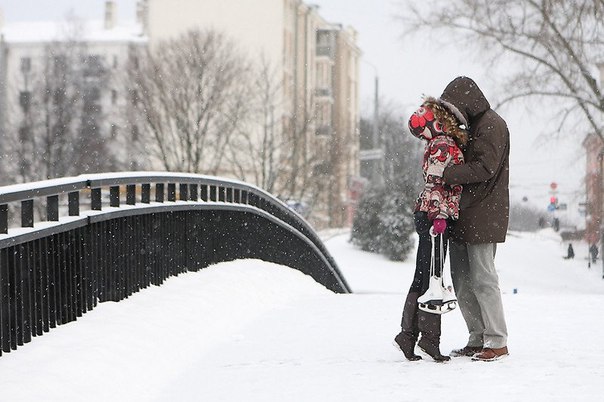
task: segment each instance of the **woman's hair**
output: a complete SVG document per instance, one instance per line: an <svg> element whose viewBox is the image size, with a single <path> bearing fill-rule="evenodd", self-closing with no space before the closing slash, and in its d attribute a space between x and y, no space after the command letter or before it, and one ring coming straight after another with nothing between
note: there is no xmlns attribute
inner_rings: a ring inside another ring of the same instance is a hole
<svg viewBox="0 0 604 402"><path fill-rule="evenodd" d="M460 145L466 145L468 139L468 135L467 131L458 126L462 123L436 99L432 97L426 97L422 106L429 108L433 113L435 117L443 126L443 130L450 136Z"/></svg>

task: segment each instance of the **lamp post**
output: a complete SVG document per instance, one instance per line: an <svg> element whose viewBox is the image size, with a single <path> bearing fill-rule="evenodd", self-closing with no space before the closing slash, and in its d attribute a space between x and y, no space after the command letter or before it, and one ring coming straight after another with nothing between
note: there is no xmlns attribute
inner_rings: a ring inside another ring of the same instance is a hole
<svg viewBox="0 0 604 402"><path fill-rule="evenodd" d="M375 183L381 183L383 180L383 165L382 167L383 151L381 148L381 142L379 136L379 76L377 67L366 60L361 59L374 70L374 99L372 133L372 143L373 149L361 154L361 160L374 160L372 172L372 180Z"/></svg>

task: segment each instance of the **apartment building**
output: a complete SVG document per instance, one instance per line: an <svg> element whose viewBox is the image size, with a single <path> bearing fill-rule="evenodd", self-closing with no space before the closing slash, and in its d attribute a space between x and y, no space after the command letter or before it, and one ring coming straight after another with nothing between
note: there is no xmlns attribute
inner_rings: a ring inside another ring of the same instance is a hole
<svg viewBox="0 0 604 402"><path fill-rule="evenodd" d="M602 193L604 189L603 184L603 167L604 143L600 137L590 132L583 141L583 145L586 151L586 170L585 179L586 201L585 205L586 227L586 234L585 239L589 244L598 243L601 235L602 216L603 206Z"/></svg>
<svg viewBox="0 0 604 402"><path fill-rule="evenodd" d="M74 64L65 70L82 72L84 82L82 90L88 124L103 144L111 147L111 156L119 163L115 169L163 169L162 165L146 158L138 141L141 130L132 109L136 98L123 84L121 74L130 60L148 47L164 39L173 38L191 28L212 29L225 33L250 60L262 59L270 65L278 84L280 93L273 119L296 149L284 156L280 168L288 178L280 187L280 197L312 206L312 223L319 227L336 227L350 225L354 207L350 185L359 175L359 91L358 66L360 54L354 30L325 20L316 6L306 4L300 0L139 0L136 23L119 19L115 0L106 0L104 19L97 21L80 21L9 23L0 27L0 135L5 145L7 138L27 139L29 127L25 124L33 110L41 109L32 95L41 93L39 79L48 75L49 65ZM57 47L77 47L81 55L68 62L60 57L48 57ZM218 174L252 181L226 163ZM319 191L303 193L310 177ZM250 157L249 153L241 152L240 158Z"/></svg>
<svg viewBox="0 0 604 402"><path fill-rule="evenodd" d="M585 180L586 200L585 205L586 227L585 240L590 244L598 244L602 242L602 237L604 230L604 140L594 133L589 133L583 141L583 146L586 152L586 165ZM600 72L600 82L604 84L604 63L598 64Z"/></svg>
<svg viewBox="0 0 604 402"><path fill-rule="evenodd" d="M31 113L39 113L44 106L40 100L45 92L53 98L44 105L54 105L64 93L60 90L63 80L74 77L60 77L67 71L81 78L79 88L85 122L79 124L88 124L99 142L109 146L112 158L123 163L115 168L126 169L139 169L145 167L145 158L135 148L139 128L122 112L130 107L131 95L124 87L120 74L134 49L147 46L147 40L139 23L118 21L117 7L114 1L105 1L105 17L95 21L82 21L74 17L63 21L6 23L0 26L0 135L5 146L8 138L17 138L26 142L31 127L26 126ZM43 154L42 149L32 149L38 156Z"/></svg>
<svg viewBox="0 0 604 402"><path fill-rule="evenodd" d="M322 191L302 201L313 205L312 223L319 227L338 227L350 224L354 206L349 183L359 176L359 65L360 50L356 43L356 33L354 29L326 21L321 15L319 7L296 0L143 0L141 4L145 30L151 46L162 40L174 38L190 29L212 29L225 33L252 59L262 58L270 63L280 80L282 101L276 113L281 119L284 132L289 132L302 147L295 155L288 155L287 170L304 171L311 159L312 167L305 172L321 182ZM221 174L228 175L233 174L226 168ZM281 197L289 198L286 191Z"/></svg>

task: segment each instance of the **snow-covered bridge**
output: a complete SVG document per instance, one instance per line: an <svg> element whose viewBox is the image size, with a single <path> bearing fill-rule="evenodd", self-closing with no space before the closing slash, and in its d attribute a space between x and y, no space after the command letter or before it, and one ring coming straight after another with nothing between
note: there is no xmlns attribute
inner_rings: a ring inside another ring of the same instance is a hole
<svg viewBox="0 0 604 402"><path fill-rule="evenodd" d="M1 187L0 192L0 353L10 351L57 326L75 320L96 306L98 302L123 300L144 287L162 284L166 278L188 271L196 271L215 263L240 259L260 259L300 270L334 292L346 293L350 290L333 259L315 232L302 218L273 196L255 187L242 182L199 175L150 172L88 175Z"/></svg>

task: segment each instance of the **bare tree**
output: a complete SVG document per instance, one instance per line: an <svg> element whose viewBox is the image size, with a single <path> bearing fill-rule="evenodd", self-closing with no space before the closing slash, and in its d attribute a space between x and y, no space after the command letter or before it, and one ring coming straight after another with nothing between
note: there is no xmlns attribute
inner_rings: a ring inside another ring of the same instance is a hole
<svg viewBox="0 0 604 402"><path fill-rule="evenodd" d="M233 137L227 160L236 167L237 173L241 179L252 182L283 199L291 199L305 202L310 210L318 200L317 194L326 186L326 178L321 174L322 164L329 156L328 152L323 156L318 152L314 152L317 148L316 130L317 120L314 112L315 108L312 96L306 109L298 114L288 114L283 101L283 83L281 77L266 58L262 58L254 66L254 80L252 80L251 93L248 104L248 115L238 134Z"/></svg>
<svg viewBox="0 0 604 402"><path fill-rule="evenodd" d="M161 163L166 170L214 174L222 173L221 168L233 137L238 131L248 111L249 87L248 83L249 63L237 50L233 43L222 34L211 30L190 30L177 38L163 41L140 53L132 55L127 72L126 83L142 125L141 135L149 135L146 151Z"/></svg>
<svg viewBox="0 0 604 402"><path fill-rule="evenodd" d="M297 112L282 117L282 169L276 192L281 198L303 203L307 212L307 217L318 226L323 225L319 221L323 219L329 221L335 218L335 214L331 214L332 198L337 193L335 185L341 152L340 138L333 132L332 121L323 121L320 115L321 102L311 95L306 101L306 105L297 107Z"/></svg>
<svg viewBox="0 0 604 402"><path fill-rule="evenodd" d="M422 153L425 142L419 140L410 134L405 124L401 124L400 106L390 100L380 100L381 107L377 126L384 157L379 170L383 180L369 181L365 188L354 219L351 235L351 241L366 251L379 252L394 260L404 260L413 246L413 208L422 183ZM374 149L373 132L373 116L361 119L361 149ZM373 166L367 163L365 173L369 179L374 179ZM373 160L365 162L377 163Z"/></svg>
<svg viewBox="0 0 604 402"><path fill-rule="evenodd" d="M506 94L501 103L529 97L545 97L557 99L555 113L560 117L560 125L574 120L568 117L580 118L588 123L589 129L604 139L602 120L604 116L604 98L596 80L597 68L595 63L603 61L601 56L604 45L604 2L600 0L438 0L431 3L429 12L425 13L425 6L409 1L405 15L400 17L407 28L407 32L433 30L455 32L469 44L480 44L485 54L482 60L494 56L493 65L504 58L511 57L517 66L504 83Z"/></svg>
<svg viewBox="0 0 604 402"><path fill-rule="evenodd" d="M233 140L227 156L228 161L235 167L236 173L242 180L252 182L271 193L278 191L279 183L283 181L283 173L287 162L286 157L288 147L284 135L281 115L282 111L282 85L275 71L266 58L261 58L254 72L254 78L251 82L250 95L248 103L248 115L244 123L240 126L240 130Z"/></svg>
<svg viewBox="0 0 604 402"><path fill-rule="evenodd" d="M402 107L391 101L380 101L381 108L378 127L384 152L383 175L386 188L395 191L404 191L417 195L423 182L421 164L425 143L412 136L403 120L401 123L400 111Z"/></svg>
<svg viewBox="0 0 604 402"><path fill-rule="evenodd" d="M383 157L382 161L374 160L362 161L362 173L369 181L369 187L378 187L383 186L387 191L417 195L423 182L421 164L425 143L411 135L405 124L401 122L400 111L402 107L391 100L380 100L381 107L378 124L378 132L380 139L380 146L383 151ZM362 150L369 150L374 148L373 133L373 116L361 118L360 127L360 144ZM374 164L379 164L379 182L371 182L374 178Z"/></svg>
<svg viewBox="0 0 604 402"><path fill-rule="evenodd" d="M317 196L326 185L325 183L329 176L331 171L329 160L330 156L330 151L326 143L333 137L320 134L321 124L316 114L317 105L315 98L311 96L306 107L298 113L286 116L283 126L285 168L283 179L280 183L279 193L286 197L308 203L310 208L320 201Z"/></svg>

